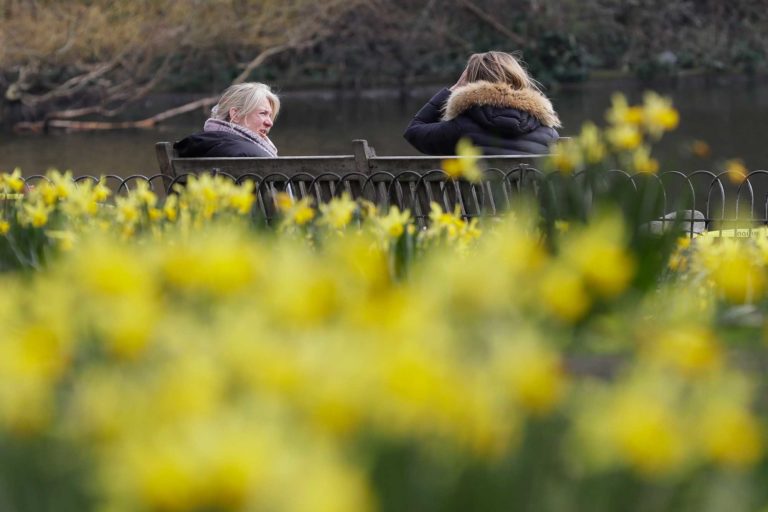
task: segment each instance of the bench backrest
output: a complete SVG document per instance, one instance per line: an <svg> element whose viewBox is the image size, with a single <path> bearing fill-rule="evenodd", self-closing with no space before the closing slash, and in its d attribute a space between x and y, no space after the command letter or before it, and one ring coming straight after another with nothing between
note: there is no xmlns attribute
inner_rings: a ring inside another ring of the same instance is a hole
<svg viewBox="0 0 768 512"><path fill-rule="evenodd" d="M444 160L459 160L466 157L451 156L378 156L366 140L353 140L352 154L325 156L292 156L273 158L179 158L169 141L156 143L156 152L160 170L169 185L184 181L186 176L209 172L228 176L237 181L249 179L256 183L260 209L269 220L274 214L274 199L277 192L285 191L297 198L312 196L317 203L326 201L346 191L354 198L365 198L385 209L392 205L410 209L417 221L424 222L429 213L431 202L437 202L443 209L452 211L457 208L467 218L479 215L495 215L508 208L511 197L528 181L534 180L540 174L535 165L541 161L541 156L486 156L480 158L486 171L486 180L477 184L450 180L442 169Z"/></svg>

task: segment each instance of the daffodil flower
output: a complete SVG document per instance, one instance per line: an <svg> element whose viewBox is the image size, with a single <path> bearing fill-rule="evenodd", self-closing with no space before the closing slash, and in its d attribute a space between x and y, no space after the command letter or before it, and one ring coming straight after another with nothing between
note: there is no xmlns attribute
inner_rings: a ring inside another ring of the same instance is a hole
<svg viewBox="0 0 768 512"><path fill-rule="evenodd" d="M448 176L452 179L457 179L462 178L472 182L478 182L482 180L483 174L478 162L480 156L482 156L482 150L472 144L471 140L467 138L461 138L457 144L456 150L457 158L444 160L442 164L443 169Z"/></svg>

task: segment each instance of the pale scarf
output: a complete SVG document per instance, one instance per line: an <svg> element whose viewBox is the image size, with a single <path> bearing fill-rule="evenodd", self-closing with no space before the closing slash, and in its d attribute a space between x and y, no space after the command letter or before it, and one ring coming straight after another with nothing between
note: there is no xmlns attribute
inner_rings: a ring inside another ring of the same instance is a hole
<svg viewBox="0 0 768 512"><path fill-rule="evenodd" d="M277 148L267 136L263 136L243 126L223 120L213 118L209 118L204 125L204 131L209 132L223 132L235 134L259 146L265 152L267 157L277 157Z"/></svg>

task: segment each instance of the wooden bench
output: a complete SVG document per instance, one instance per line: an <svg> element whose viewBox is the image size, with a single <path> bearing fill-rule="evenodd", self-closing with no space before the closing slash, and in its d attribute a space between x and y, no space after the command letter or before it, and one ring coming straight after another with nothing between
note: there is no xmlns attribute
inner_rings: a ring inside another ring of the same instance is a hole
<svg viewBox="0 0 768 512"><path fill-rule="evenodd" d="M473 184L460 180L451 180L442 169L443 161L463 159L456 156L378 156L366 140L352 140L352 153L345 155L315 156L292 156L273 158L179 158L170 142L156 143L156 153L162 178L167 192L176 183L183 183L188 176L209 173L227 176L236 182L250 179L256 184L257 204L268 223L276 216L275 196L283 190L297 199L312 197L316 205L347 192L354 199L363 198L371 201L386 211L391 204L410 211L419 226L427 225L431 202L436 202L446 211L458 211L466 219L481 216L496 216L506 211L521 192L528 192L546 198L550 205L561 202L557 186L540 169L546 155L528 156L482 156L480 161L485 174L482 182ZM674 224L671 212L678 210L674 219L683 219L683 229L691 235L709 227L713 222L729 226L750 217L754 223L765 225L768 220L753 212L756 201L751 185L747 183L749 215L736 215L741 220L731 219L725 208L727 192L722 175L704 171L696 171L688 175L675 171L662 173L657 176L632 175L620 170L607 170L602 177L606 180L615 180L638 192L639 183L650 181L656 183L661 201L656 205L649 205L647 228L652 231L665 230ZM681 208L674 200L679 194L690 200ZM699 208L704 215L692 216L693 208Z"/></svg>
<svg viewBox="0 0 768 512"><path fill-rule="evenodd" d="M248 179L255 181L259 207L268 220L275 216L275 194L284 191L299 199L309 196L318 204L347 191L353 199L364 198L387 210L391 204L409 210L420 224L428 218L431 202L437 202L444 210L453 211L457 206L462 216L469 218L481 215L496 215L507 209L514 195L537 181L541 173L536 168L543 156L486 156L479 158L486 175L481 183L473 184L460 180L451 180L442 169L443 160L466 158L455 156L378 156L366 140L353 140L352 154L324 156L291 156L272 158L179 158L170 142L157 142L156 153L160 170L168 191L175 183L184 182L187 176L209 173L227 176L238 182Z"/></svg>

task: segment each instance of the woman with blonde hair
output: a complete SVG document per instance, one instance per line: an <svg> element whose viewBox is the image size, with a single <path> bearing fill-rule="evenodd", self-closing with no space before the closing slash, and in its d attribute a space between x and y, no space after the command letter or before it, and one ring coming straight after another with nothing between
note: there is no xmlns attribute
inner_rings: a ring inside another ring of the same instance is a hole
<svg viewBox="0 0 768 512"><path fill-rule="evenodd" d="M225 90L216 106L212 107L211 116L205 123L203 131L189 136L173 145L180 157L277 157L277 149L268 136L269 132L280 109L280 101L267 85L253 82L234 85Z"/></svg>
<svg viewBox="0 0 768 512"><path fill-rule="evenodd" d="M541 92L535 80L531 78L515 56L502 52L493 51L472 55L459 80L451 87L440 91L418 112L403 135L415 148L424 153L434 155L454 155L457 142L462 138L467 138L489 155L509 154L514 155L547 154L550 142L558 138L557 128L562 125L549 100Z"/></svg>

